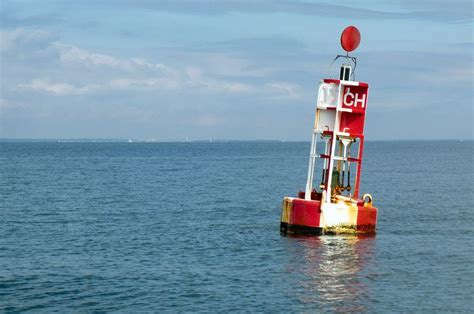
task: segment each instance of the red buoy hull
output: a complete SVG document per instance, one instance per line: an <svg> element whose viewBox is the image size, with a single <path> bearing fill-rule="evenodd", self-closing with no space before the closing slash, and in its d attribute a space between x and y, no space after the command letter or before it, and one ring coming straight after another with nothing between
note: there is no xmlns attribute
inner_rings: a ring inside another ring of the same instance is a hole
<svg viewBox="0 0 474 314"><path fill-rule="evenodd" d="M309 200L298 198L285 197L283 204L281 222L281 232L291 234L310 234L314 235L329 234L375 233L377 221L377 208L373 207L370 203L365 203L360 200L352 200L344 197L340 197L333 203L325 203L324 200Z"/></svg>

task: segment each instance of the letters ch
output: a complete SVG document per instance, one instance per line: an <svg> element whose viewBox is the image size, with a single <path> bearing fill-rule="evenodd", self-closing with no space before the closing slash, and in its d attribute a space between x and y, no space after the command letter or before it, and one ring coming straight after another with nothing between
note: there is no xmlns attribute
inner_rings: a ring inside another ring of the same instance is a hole
<svg viewBox="0 0 474 314"><path fill-rule="evenodd" d="M354 93L356 94L350 92L350 88L348 87L344 95L343 100L344 104L349 107L354 106L354 108L358 107L358 103L359 104L361 108L365 108L366 94L363 94L362 97L357 93Z"/></svg>

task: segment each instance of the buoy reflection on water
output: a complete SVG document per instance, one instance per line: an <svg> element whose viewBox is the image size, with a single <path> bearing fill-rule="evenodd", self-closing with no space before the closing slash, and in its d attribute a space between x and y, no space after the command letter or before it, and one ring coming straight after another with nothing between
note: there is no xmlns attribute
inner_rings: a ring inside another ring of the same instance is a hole
<svg viewBox="0 0 474 314"><path fill-rule="evenodd" d="M364 277L372 276L365 271L373 260L375 244L375 236L360 236L324 236L318 237L288 236L287 248L290 252L286 271L292 275L287 277L295 281L285 286L292 290L288 291L289 297L296 299L312 308L319 303L325 308L329 306L338 311L344 311L357 312L369 310L371 300L369 288L364 282Z"/></svg>

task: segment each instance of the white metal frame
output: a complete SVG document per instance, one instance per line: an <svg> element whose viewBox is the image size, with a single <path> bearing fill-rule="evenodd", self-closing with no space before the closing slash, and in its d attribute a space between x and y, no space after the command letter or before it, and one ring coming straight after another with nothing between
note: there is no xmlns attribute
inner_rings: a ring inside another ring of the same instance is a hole
<svg viewBox="0 0 474 314"><path fill-rule="evenodd" d="M329 168L324 167L324 169L328 169L327 179L327 185L324 192L327 194L323 197L324 203L331 203L331 193L332 177L334 165L334 162L339 160L344 161L348 159L344 156L336 156L336 147L338 140L338 136L349 136L349 134L345 132L339 132L341 115L342 111L353 111L350 109L342 108L342 94L345 86L358 86L360 82L346 81L341 80L338 85L336 106L335 109L335 120L331 144L330 153L329 155L327 144L325 148L326 152L329 156L329 161L325 160L323 165ZM321 103L322 99L323 88L334 83L324 83L324 80L320 85L318 91L318 96L315 121L312 134L307 180L305 194L305 200L311 200L311 194L313 187L314 171L315 167L316 157L321 157L316 153L317 145L317 137L324 132L319 130L319 117L321 109L326 109L330 106Z"/></svg>

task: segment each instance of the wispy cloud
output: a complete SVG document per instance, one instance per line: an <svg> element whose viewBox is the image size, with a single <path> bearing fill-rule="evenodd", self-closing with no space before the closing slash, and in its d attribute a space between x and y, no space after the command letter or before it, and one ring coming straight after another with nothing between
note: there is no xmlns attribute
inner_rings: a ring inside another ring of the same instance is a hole
<svg viewBox="0 0 474 314"><path fill-rule="evenodd" d="M472 21L472 2L460 0L456 1L427 1L419 0L402 2L404 10L399 11L365 8L355 3L347 5L347 1L337 1L330 3L326 1L284 0L186 0L179 1L169 0L156 1L144 0L118 0L118 4L137 7L138 6L146 9L189 14L209 15L226 14L235 12L254 13L288 13L327 17L358 19L394 19L417 20L430 20L442 22L459 23ZM372 3L371 7L379 7L384 4L392 4L391 1L381 1L376 3Z"/></svg>
<svg viewBox="0 0 474 314"><path fill-rule="evenodd" d="M456 66L449 65L438 68L436 70L429 73L421 72L415 74L415 79L425 84L442 88L446 86L450 86L454 84L459 85L463 85L468 87L472 87L474 75L474 70L472 67L460 66L456 65Z"/></svg>
<svg viewBox="0 0 474 314"><path fill-rule="evenodd" d="M302 94L302 88L298 85L293 83L283 82L273 81L275 82L270 82L265 84L265 89L269 90L271 92L282 93L292 98L300 98Z"/></svg>
<svg viewBox="0 0 474 314"><path fill-rule="evenodd" d="M182 139L189 135L198 137L307 139L313 118L316 84L326 73L332 57L337 53L339 32L347 23L359 25L363 35L363 46L354 54L360 59L356 77L371 84L367 128L380 137L437 136L439 124L443 124L448 132L442 136L456 136L472 126L472 1L383 0L379 1L315 0L184 0L180 1L120 0L49 1L38 3L34 1L2 1L0 41L1 82L0 99L2 136L23 134L29 137L54 136L151 136L162 139ZM411 128L400 130L399 121Z"/></svg>
<svg viewBox="0 0 474 314"><path fill-rule="evenodd" d="M51 83L47 80L41 79L35 79L28 83L24 84L20 84L17 86L21 89L29 89L34 91L45 92L50 93L56 95L66 95L83 94L91 90L88 86L81 87L77 87L71 84L65 83Z"/></svg>
<svg viewBox="0 0 474 314"><path fill-rule="evenodd" d="M16 86L19 90L43 93L59 96L96 94L108 91L170 91L191 93L195 92L211 94L252 94L256 97L266 95L273 98L284 97L298 98L303 89L294 83L272 80L267 82L262 76L258 82L250 83L240 80L241 77L255 76L254 70L248 70L248 62L244 59L238 59L222 56L209 56L206 66L186 65L180 68L158 63L142 58L123 58L107 54L93 52L57 41L49 32L34 30L17 29L2 32L2 50L3 58L7 61L16 59L18 55L10 53L18 50L23 51L28 47L29 53L34 54L36 50L52 50L48 64L59 66L55 70L57 74L53 76L53 72L48 72L43 75L32 72L28 82L19 82ZM24 54L23 59L29 57ZM9 88L7 83L4 88Z"/></svg>
<svg viewBox="0 0 474 314"><path fill-rule="evenodd" d="M141 58L123 59L104 54L94 53L88 51L72 45L67 45L59 43L55 43L54 46L58 49L61 62L65 64L77 64L89 67L102 66L131 71L143 68L162 71L171 71L169 68L162 64L151 63Z"/></svg>
<svg viewBox="0 0 474 314"><path fill-rule="evenodd" d="M5 54L6 53L16 53L20 51L28 51L24 49L32 47L37 51L45 48L45 46L49 46L54 39L55 39L55 35L53 33L39 29L34 29L16 28L12 30L0 30L0 51Z"/></svg>
<svg viewBox="0 0 474 314"><path fill-rule="evenodd" d="M0 110L7 108L9 106L8 101L4 100L6 99L0 98Z"/></svg>
<svg viewBox="0 0 474 314"><path fill-rule="evenodd" d="M31 26L36 27L42 27L56 24L64 22L62 18L56 14L42 14L32 15L24 17L20 17L15 15L9 14L6 10L1 10L0 15L1 27L27 27Z"/></svg>

